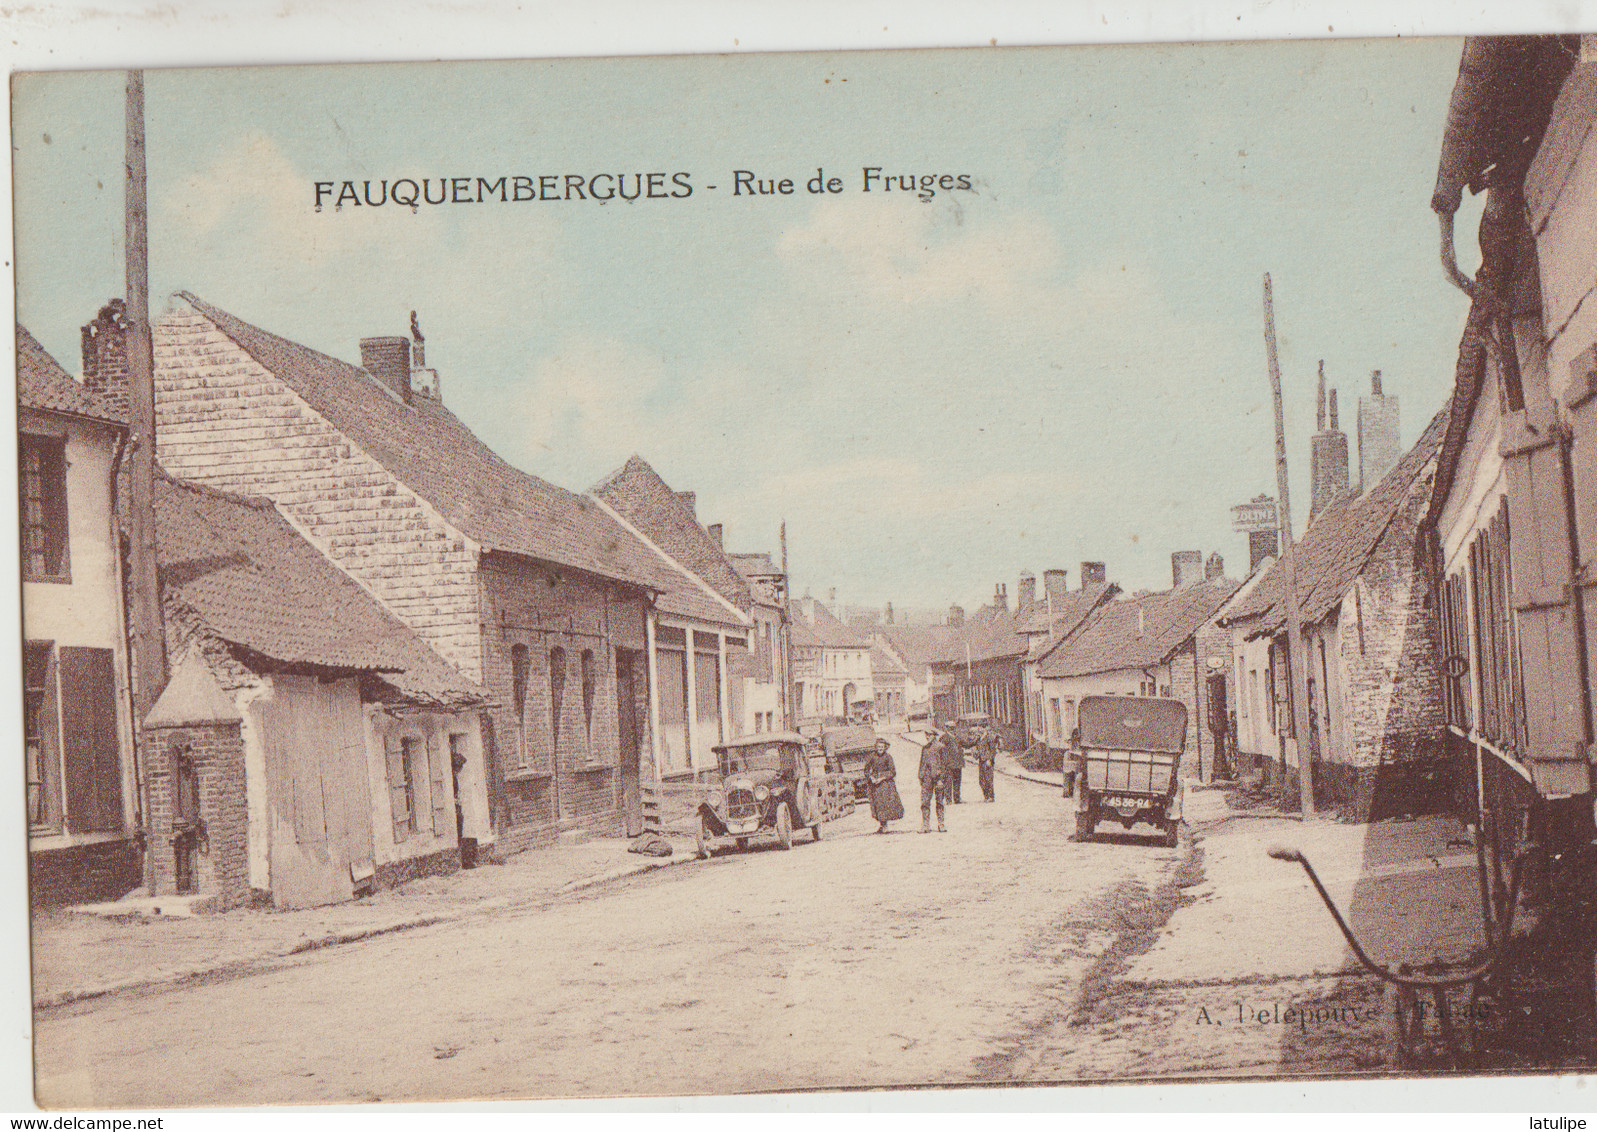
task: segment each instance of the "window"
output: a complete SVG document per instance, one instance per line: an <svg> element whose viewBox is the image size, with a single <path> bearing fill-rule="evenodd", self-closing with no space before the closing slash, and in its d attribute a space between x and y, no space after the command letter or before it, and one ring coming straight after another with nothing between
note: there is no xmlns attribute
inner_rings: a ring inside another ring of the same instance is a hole
<svg viewBox="0 0 1597 1132"><path fill-rule="evenodd" d="M417 831L416 802L416 781L418 768L415 761L418 742L414 737L390 737L387 744L388 778L394 842L401 843Z"/></svg>
<svg viewBox="0 0 1597 1132"><path fill-rule="evenodd" d="M550 698L552 738L552 751L558 766L559 744L562 724L564 692L567 674L567 655L565 649L558 646L550 650L549 657Z"/></svg>
<svg viewBox="0 0 1597 1132"><path fill-rule="evenodd" d="M24 721L26 761L28 817L31 827L52 829L59 828L61 817L59 770L60 737L57 713L55 657L52 642L26 642L24 653Z"/></svg>
<svg viewBox="0 0 1597 1132"><path fill-rule="evenodd" d="M581 674L586 736L588 747L588 758L593 759L592 744L593 740L592 731L597 679L594 655L592 649L585 649L581 655Z"/></svg>
<svg viewBox="0 0 1597 1132"><path fill-rule="evenodd" d="M512 699L516 715L518 767L525 768L528 764L526 726L526 702L530 672L530 660L528 647L518 643L511 651Z"/></svg>
<svg viewBox="0 0 1597 1132"><path fill-rule="evenodd" d="M19 438L20 460L20 500L23 540L22 549L24 580L65 581L70 579L67 528L66 464L64 441L23 435Z"/></svg>

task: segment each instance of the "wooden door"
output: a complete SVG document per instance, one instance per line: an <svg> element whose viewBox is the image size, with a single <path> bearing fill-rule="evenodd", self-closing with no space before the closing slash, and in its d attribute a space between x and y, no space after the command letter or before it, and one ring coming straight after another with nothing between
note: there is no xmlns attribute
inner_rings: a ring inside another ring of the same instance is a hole
<svg viewBox="0 0 1597 1132"><path fill-rule="evenodd" d="M274 697L252 705L265 754L270 826L270 880L275 906L281 909L311 907L346 900L353 895L352 871L367 872L372 866L371 806L364 738L365 723L354 680L323 682L315 678L274 676Z"/></svg>
<svg viewBox="0 0 1597 1132"><path fill-rule="evenodd" d="M641 749L637 725L638 718L634 664L636 653L632 650L616 649L616 695L618 712L619 766L622 805L627 836L637 836L643 832L642 804L640 787Z"/></svg>

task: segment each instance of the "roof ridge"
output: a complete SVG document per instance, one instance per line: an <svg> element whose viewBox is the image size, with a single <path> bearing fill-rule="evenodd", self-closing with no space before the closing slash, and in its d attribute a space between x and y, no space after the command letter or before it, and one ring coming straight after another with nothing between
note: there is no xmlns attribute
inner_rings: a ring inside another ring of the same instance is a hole
<svg viewBox="0 0 1597 1132"><path fill-rule="evenodd" d="M263 510L276 511L276 505L269 497L230 491L196 481L185 479L174 475L158 463L154 465L155 475L178 488Z"/></svg>

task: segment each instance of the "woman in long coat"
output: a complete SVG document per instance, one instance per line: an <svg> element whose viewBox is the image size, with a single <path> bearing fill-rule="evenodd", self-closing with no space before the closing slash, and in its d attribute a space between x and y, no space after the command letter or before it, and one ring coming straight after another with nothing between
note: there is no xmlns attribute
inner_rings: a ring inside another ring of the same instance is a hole
<svg viewBox="0 0 1597 1132"><path fill-rule="evenodd" d="M890 754L888 740L878 738L875 751L865 764L864 771L870 788L870 805L872 817L880 823L877 833L886 833L888 822L901 819L904 814L903 805L895 784L896 766Z"/></svg>

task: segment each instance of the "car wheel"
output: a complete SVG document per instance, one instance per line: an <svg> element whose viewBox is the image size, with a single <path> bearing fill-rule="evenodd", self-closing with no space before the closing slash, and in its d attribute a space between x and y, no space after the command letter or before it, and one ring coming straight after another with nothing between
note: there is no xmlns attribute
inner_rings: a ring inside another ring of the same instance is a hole
<svg viewBox="0 0 1597 1132"><path fill-rule="evenodd" d="M818 821L811 827L812 834L814 842L819 842L822 838L821 826L822 822Z"/></svg>
<svg viewBox="0 0 1597 1132"><path fill-rule="evenodd" d="M1163 847L1172 849L1177 847L1179 840L1179 824L1176 820L1163 822L1163 832L1161 843Z"/></svg>
<svg viewBox="0 0 1597 1132"><path fill-rule="evenodd" d="M788 804L784 802L778 804L775 825L777 836L784 850L791 849L792 845L793 830L791 814Z"/></svg>
<svg viewBox="0 0 1597 1132"><path fill-rule="evenodd" d="M711 841L712 835L709 829L707 820L701 817L696 839L697 853L700 859L709 859L712 854Z"/></svg>
<svg viewBox="0 0 1597 1132"><path fill-rule="evenodd" d="M747 850L749 843L749 838L745 837L736 839L737 848L741 851Z"/></svg>

